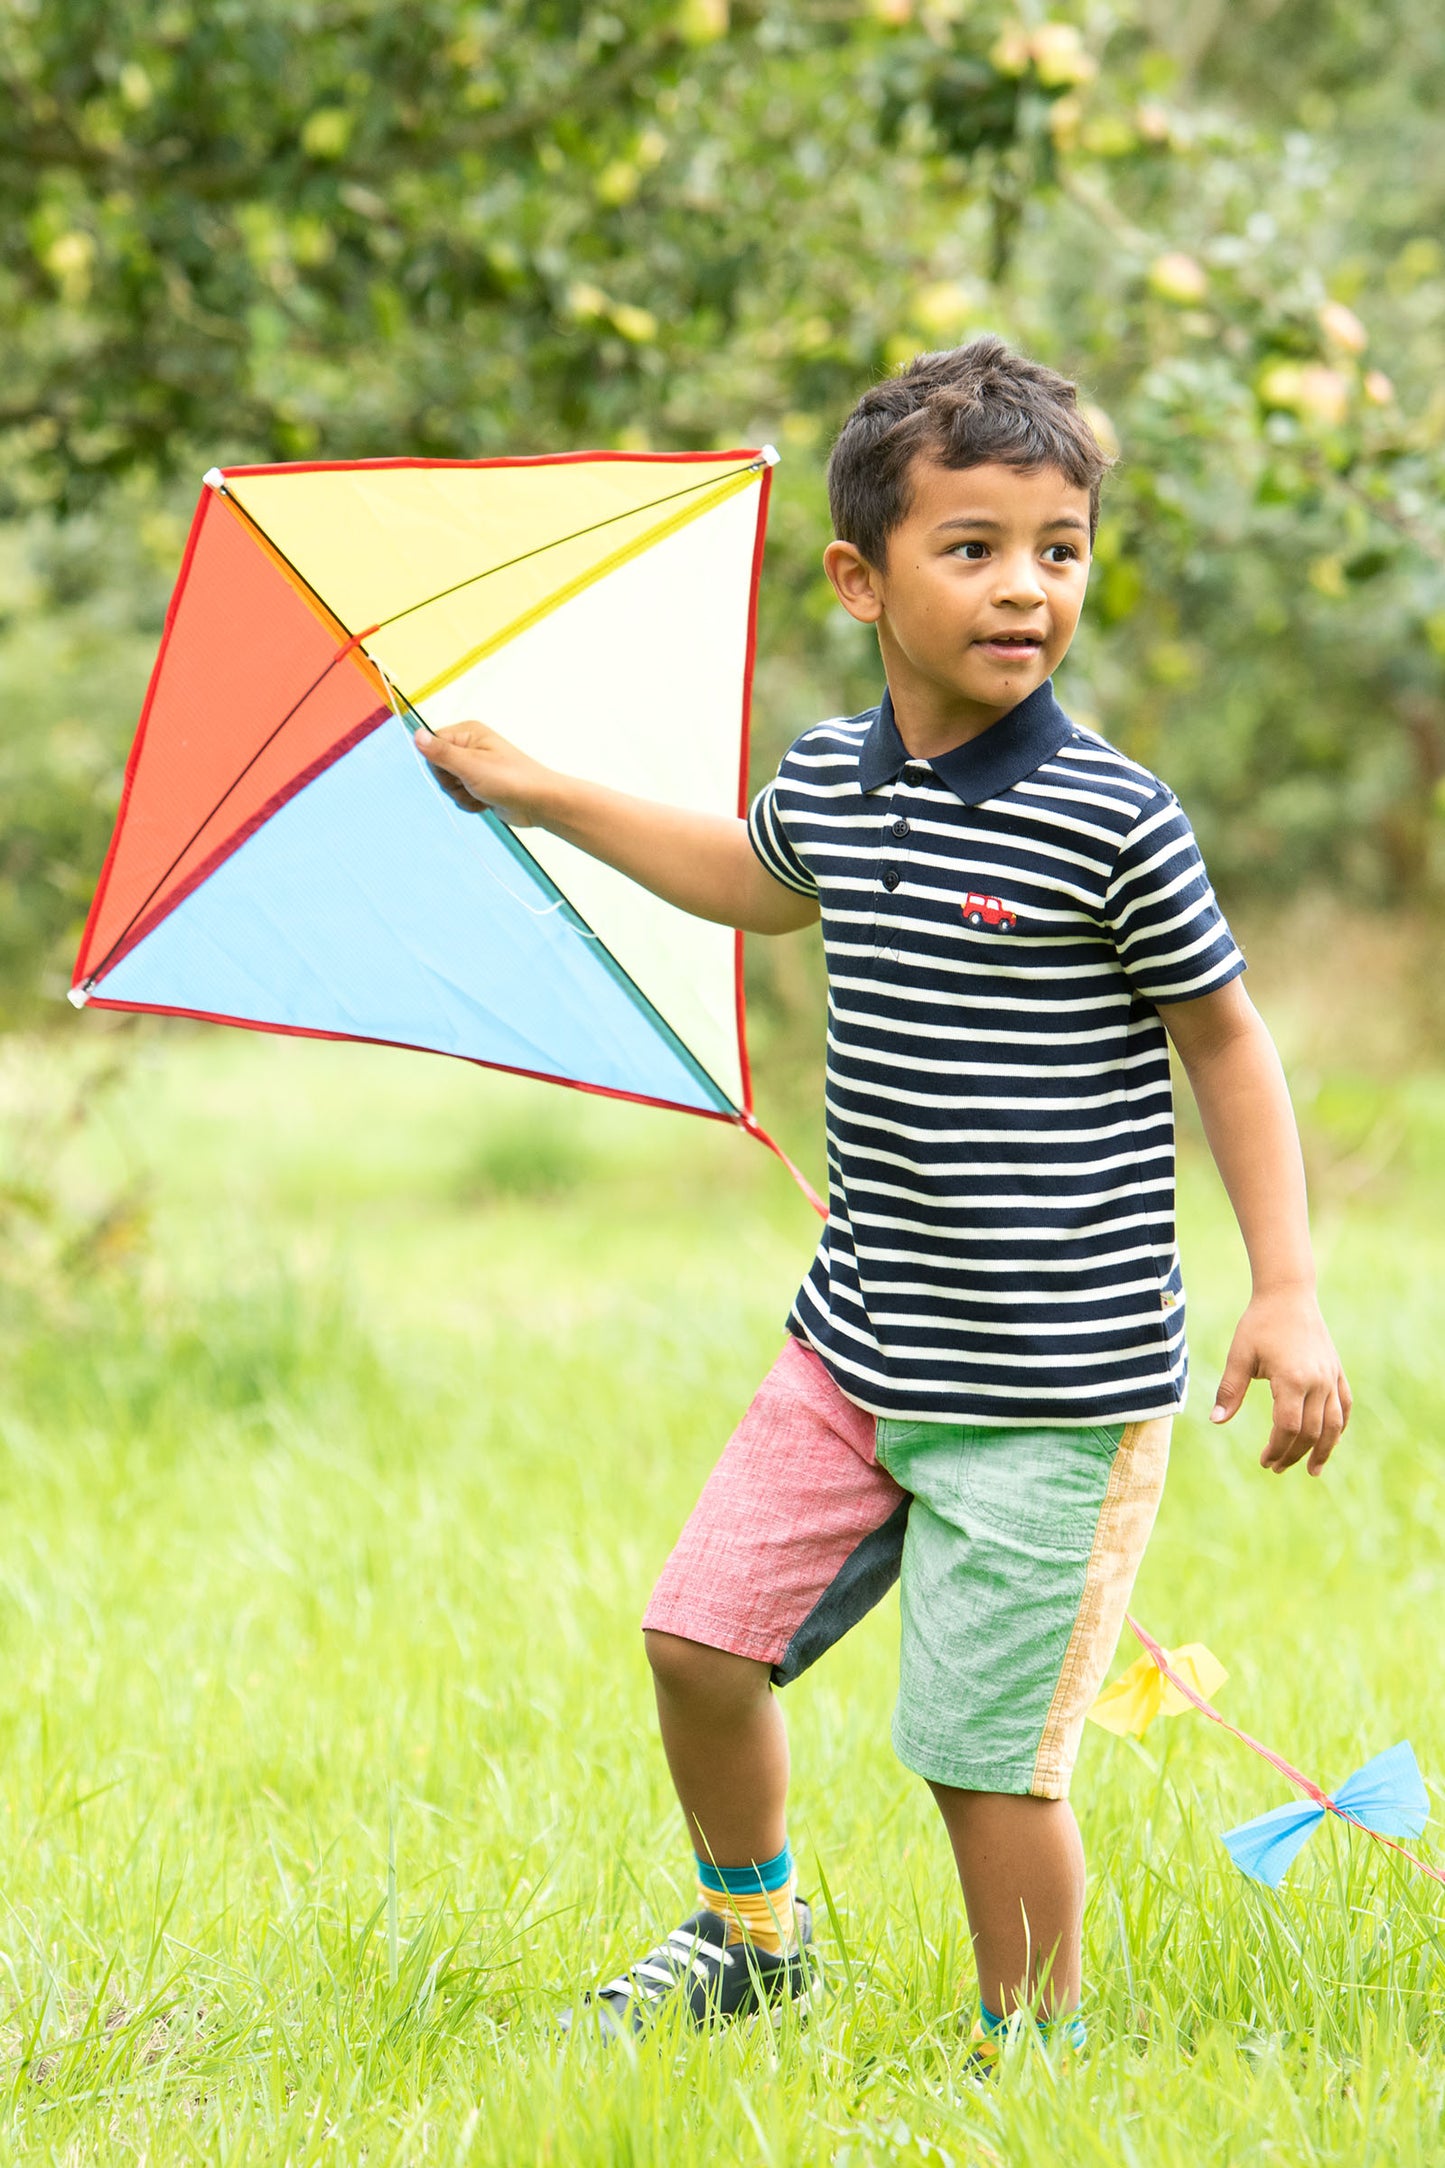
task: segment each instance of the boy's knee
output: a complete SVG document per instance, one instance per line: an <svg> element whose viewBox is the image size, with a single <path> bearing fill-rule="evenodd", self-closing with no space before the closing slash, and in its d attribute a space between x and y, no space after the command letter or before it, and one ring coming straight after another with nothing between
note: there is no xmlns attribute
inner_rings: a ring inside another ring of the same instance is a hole
<svg viewBox="0 0 1445 2168"><path fill-rule="evenodd" d="M667 1633L647 1629L644 1634L646 1651L658 1690L673 1699L702 1702L733 1709L763 1697L770 1691L770 1666Z"/></svg>

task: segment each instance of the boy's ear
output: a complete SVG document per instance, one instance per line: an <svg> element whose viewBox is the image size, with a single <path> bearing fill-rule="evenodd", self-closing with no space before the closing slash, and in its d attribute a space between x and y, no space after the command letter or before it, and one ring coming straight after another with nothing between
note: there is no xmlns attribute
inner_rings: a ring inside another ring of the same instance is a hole
<svg viewBox="0 0 1445 2168"><path fill-rule="evenodd" d="M826 574L843 607L859 622L876 624L883 613L884 603L881 580L877 572L851 543L835 540L824 550L823 563Z"/></svg>

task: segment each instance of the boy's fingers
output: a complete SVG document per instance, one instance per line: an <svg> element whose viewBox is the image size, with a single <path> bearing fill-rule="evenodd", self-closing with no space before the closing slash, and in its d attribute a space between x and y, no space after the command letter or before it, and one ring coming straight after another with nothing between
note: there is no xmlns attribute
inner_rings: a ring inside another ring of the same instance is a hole
<svg viewBox="0 0 1445 2168"><path fill-rule="evenodd" d="M1311 1388L1306 1394L1282 1397L1276 1407L1276 1419L1261 1463L1279 1473L1308 1457L1310 1473L1319 1474L1336 1446L1348 1417L1336 1382Z"/></svg>
<svg viewBox="0 0 1445 2168"><path fill-rule="evenodd" d="M431 770L433 780L445 795L462 810L470 812L480 812L487 809L486 805L473 794L461 778L439 763L432 763Z"/></svg>
<svg viewBox="0 0 1445 2168"><path fill-rule="evenodd" d="M1276 1388L1272 1428L1261 1458L1261 1465L1279 1472L1289 1465L1294 1455L1293 1449L1299 1437L1304 1417L1304 1398L1297 1390Z"/></svg>
<svg viewBox="0 0 1445 2168"><path fill-rule="evenodd" d="M1305 1398L1295 1438L1283 1463L1286 1467L1295 1465L1316 1450L1323 1432L1330 1389L1321 1385L1310 1390Z"/></svg>
<svg viewBox="0 0 1445 2168"><path fill-rule="evenodd" d="M1217 1390L1210 1420L1215 1423L1225 1423L1237 1412L1253 1375L1253 1360L1242 1351L1232 1346Z"/></svg>
<svg viewBox="0 0 1445 2168"><path fill-rule="evenodd" d="M460 757L473 749L460 734L471 728L467 725L451 726L456 735L452 736L432 731L422 723L414 734L414 742L430 766L435 781L450 799L468 813L488 810L488 801L481 799L465 781Z"/></svg>
<svg viewBox="0 0 1445 2168"><path fill-rule="evenodd" d="M1341 1430L1348 1426L1353 1406L1353 1398L1346 1375L1340 1370L1337 1380L1336 1388L1341 1414Z"/></svg>
<svg viewBox="0 0 1445 2168"><path fill-rule="evenodd" d="M1346 1416L1337 1389L1333 1389L1328 1396L1320 1435L1309 1456L1308 1472L1317 1477L1323 1470L1345 1428Z"/></svg>

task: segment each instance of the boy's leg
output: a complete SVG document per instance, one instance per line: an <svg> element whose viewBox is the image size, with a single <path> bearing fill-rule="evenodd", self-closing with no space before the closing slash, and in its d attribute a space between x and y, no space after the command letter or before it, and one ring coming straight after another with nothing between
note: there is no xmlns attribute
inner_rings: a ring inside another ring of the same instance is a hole
<svg viewBox="0 0 1445 2168"><path fill-rule="evenodd" d="M785 1846L789 1754L786 1727L771 1684L772 1666L664 1633L648 1630L644 1639L653 1673L661 1735L672 1778L697 1856L732 1863L772 1860Z"/></svg>
<svg viewBox="0 0 1445 2168"><path fill-rule="evenodd" d="M876 1603L896 1579L909 1500L875 1461L873 1419L844 1396L815 1355L790 1340L718 1462L655 1589L644 1622L664 1744L698 1863L700 1904L726 1921L728 1936L775 1952L787 1946L792 1932L792 1864L786 1836L787 1738L774 1688L798 1676Z"/></svg>
<svg viewBox="0 0 1445 2168"><path fill-rule="evenodd" d="M1085 1883L1084 1853L1077 1823L1067 1800L961 1790L935 1783L931 1787L947 1828L961 1882L983 2005L1002 2016L1024 2001L1047 2016L1076 2010L1081 1997L1081 1933Z"/></svg>
<svg viewBox="0 0 1445 2168"><path fill-rule="evenodd" d="M985 2007L996 2016L1033 1997L1046 2012L1065 2012L1078 2004L1083 1852L1066 1796L1087 1710L1100 1687L1162 1492L1170 1424L1162 1419L1123 1426L1070 1429L881 1423L879 1460L914 1494L902 1566L902 1662L894 1738L901 1759L931 1782L959 1865Z"/></svg>

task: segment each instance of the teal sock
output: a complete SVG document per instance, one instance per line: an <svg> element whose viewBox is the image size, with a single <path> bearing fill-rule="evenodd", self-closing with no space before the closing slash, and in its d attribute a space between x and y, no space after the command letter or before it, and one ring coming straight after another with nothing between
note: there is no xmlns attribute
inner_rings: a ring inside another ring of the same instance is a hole
<svg viewBox="0 0 1445 2168"><path fill-rule="evenodd" d="M1065 2018L1039 2021L1039 2033L1046 2044L1060 2043L1078 2054L1087 2046L1087 2027L1081 2015L1076 2012ZM981 2030L987 2038L1006 2030L1008 2018L995 2013L981 2002L979 2015Z"/></svg>

